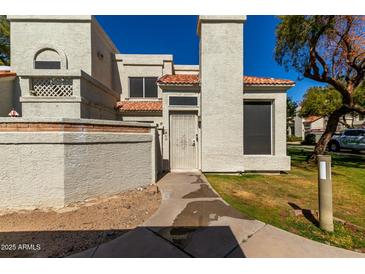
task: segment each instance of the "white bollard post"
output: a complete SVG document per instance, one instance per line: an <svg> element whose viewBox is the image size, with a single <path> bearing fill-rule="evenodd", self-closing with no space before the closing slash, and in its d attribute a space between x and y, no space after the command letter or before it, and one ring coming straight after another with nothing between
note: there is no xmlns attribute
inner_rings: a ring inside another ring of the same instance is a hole
<svg viewBox="0 0 365 274"><path fill-rule="evenodd" d="M333 232L334 230L333 218L332 197L332 189L331 166L331 156L327 155L318 155L318 186L319 208L319 220L320 228L327 231Z"/></svg>

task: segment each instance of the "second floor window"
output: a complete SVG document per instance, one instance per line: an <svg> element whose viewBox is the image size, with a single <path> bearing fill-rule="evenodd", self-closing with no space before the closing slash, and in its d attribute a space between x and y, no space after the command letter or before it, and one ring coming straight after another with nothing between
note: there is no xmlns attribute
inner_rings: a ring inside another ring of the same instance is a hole
<svg viewBox="0 0 365 274"><path fill-rule="evenodd" d="M157 83L157 77L130 77L129 80L129 84L130 98L157 98L158 96Z"/></svg>

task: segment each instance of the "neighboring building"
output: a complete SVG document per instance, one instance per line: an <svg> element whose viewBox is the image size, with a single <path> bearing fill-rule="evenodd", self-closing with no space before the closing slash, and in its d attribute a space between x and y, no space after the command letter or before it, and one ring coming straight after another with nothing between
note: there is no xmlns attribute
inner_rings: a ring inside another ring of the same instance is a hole
<svg viewBox="0 0 365 274"><path fill-rule="evenodd" d="M316 141L318 141L324 132L327 124L328 118L319 116L311 116L304 118L302 118L297 115L294 120L295 126L295 136L301 137L304 139L305 136L309 134L314 134L316 138ZM339 132L344 130L348 127L345 126L344 119L348 125L354 128L359 128L365 126L365 119L364 115L354 115L348 114L341 118L336 131Z"/></svg>
<svg viewBox="0 0 365 274"><path fill-rule="evenodd" d="M93 16L9 16L11 27L11 55L12 79L17 75L12 87L6 87L14 94L9 105L9 94L0 96L4 97L0 114L5 117L13 107L23 118L77 118L118 120L150 123L158 126L159 140L157 147L159 157L157 165L159 171L176 170L201 170L205 172L285 171L290 169L290 160L286 152L286 91L295 85L294 81L261 77L243 76L243 30L246 16L200 16L197 29L200 40L200 65L176 65L172 55L153 55L121 54Z"/></svg>

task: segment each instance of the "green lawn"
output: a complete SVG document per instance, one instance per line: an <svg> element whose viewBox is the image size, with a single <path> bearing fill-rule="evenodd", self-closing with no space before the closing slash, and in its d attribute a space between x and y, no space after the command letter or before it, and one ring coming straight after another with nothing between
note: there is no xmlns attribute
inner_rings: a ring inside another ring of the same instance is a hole
<svg viewBox="0 0 365 274"><path fill-rule="evenodd" d="M237 209L257 219L302 236L339 247L365 252L365 231L335 221L335 232L331 233L322 231L311 217L297 217L293 215L293 205L305 209L317 210L318 206L317 195L317 167L306 163L305 159L309 152L296 148L288 148L292 161L292 169L288 174L274 175L265 175L249 174L237 176L206 174L209 181L216 191L230 204ZM334 216L365 228L365 159L361 157L332 155L332 163Z"/></svg>

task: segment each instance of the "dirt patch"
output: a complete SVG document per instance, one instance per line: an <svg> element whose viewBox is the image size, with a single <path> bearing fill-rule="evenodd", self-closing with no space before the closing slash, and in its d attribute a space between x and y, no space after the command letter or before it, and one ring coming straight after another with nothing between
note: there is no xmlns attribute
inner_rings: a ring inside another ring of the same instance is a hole
<svg viewBox="0 0 365 274"><path fill-rule="evenodd" d="M239 198L251 200L256 198L256 194L243 190L234 190L233 193L233 195Z"/></svg>
<svg viewBox="0 0 365 274"><path fill-rule="evenodd" d="M109 197L91 199L85 202L77 204L58 210L35 210L9 213L1 212L0 221L0 257L64 257L90 248L113 239L125 233L141 224L151 216L159 207L161 200L161 196L154 184L145 188L140 188L136 190L132 190Z"/></svg>

